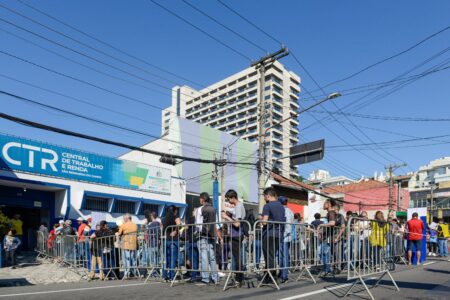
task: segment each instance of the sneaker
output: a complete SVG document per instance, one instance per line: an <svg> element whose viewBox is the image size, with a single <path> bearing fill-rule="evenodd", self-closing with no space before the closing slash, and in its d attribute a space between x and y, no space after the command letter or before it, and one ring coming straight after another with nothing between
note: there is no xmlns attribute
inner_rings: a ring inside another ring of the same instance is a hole
<svg viewBox="0 0 450 300"><path fill-rule="evenodd" d="M280 282L283 284L288 282L288 279L287 278L283 278L283 280L282 278Z"/></svg>
<svg viewBox="0 0 450 300"><path fill-rule="evenodd" d="M221 277L225 277L226 275L226 274L222 272L218 272L218 276Z"/></svg>
<svg viewBox="0 0 450 300"><path fill-rule="evenodd" d="M201 281L195 284L197 286L206 286L210 283L209 282Z"/></svg>

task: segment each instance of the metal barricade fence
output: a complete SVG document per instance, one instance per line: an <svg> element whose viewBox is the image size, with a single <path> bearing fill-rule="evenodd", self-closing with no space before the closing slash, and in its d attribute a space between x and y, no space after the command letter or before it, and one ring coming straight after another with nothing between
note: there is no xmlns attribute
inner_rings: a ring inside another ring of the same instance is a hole
<svg viewBox="0 0 450 300"><path fill-rule="evenodd" d="M36 247L35 251L38 253L38 257L45 257L43 258L49 257L49 253L47 241L48 239L48 233L46 234L42 231L37 231L36 240Z"/></svg>
<svg viewBox="0 0 450 300"><path fill-rule="evenodd" d="M361 218L350 218L347 223L347 244L351 246L347 248L346 254L348 258L347 265L347 280L355 280L347 292L346 296L352 294L351 292L358 283L361 283L372 300L374 299L364 280L370 276L380 275L374 286L377 286L381 280L387 273L397 290L399 290L389 270L388 260L392 256L392 252L388 248L394 248L394 236L391 226L388 222Z"/></svg>
<svg viewBox="0 0 450 300"><path fill-rule="evenodd" d="M255 277L259 283L258 288L264 284L274 286L279 290L278 277L283 281L294 274L297 281L306 276L316 282L310 270L314 268L321 269L321 276L330 273L334 275L347 268L347 280L356 279L364 285L364 277L387 274L392 278L389 272L389 263L395 263L397 258L404 257L403 234L394 228L392 224L357 218L350 218L346 227L321 225L316 228L306 224L266 221L256 221L252 229L247 221L205 223L167 226L163 231L159 226L121 235L100 235L80 238L76 236L52 235L45 237L42 232L38 232L37 250L39 254L51 258L54 262L75 268L79 272L84 272L93 278L98 274L100 279L119 279L123 273L123 279L131 277L144 279L166 279L173 285L180 280L190 278L192 282L201 281L218 283L221 275L226 277L223 289L244 283L250 284L249 277Z"/></svg>
<svg viewBox="0 0 450 300"><path fill-rule="evenodd" d="M219 280L219 272L226 274L226 281L223 289L226 290L232 282L239 285L244 283L246 274L250 273L253 263L251 260L251 252L249 247L254 239L250 225L247 221L241 220L233 222L216 222L212 223L177 225L169 226L164 229L163 241L163 269L162 273L163 279L171 282L172 287L177 280L182 280L188 276L192 282L201 281L205 283L211 283L218 284Z"/></svg>
<svg viewBox="0 0 450 300"><path fill-rule="evenodd" d="M253 259L258 281L259 281L258 287L273 284L278 290L279 288L277 277L283 281L287 281L290 273L300 272L297 278L297 281L301 279L305 273L312 279L314 283L316 282L309 269L315 264L316 260L317 251L311 249L316 245L314 235L315 231L309 225L297 223L292 223L268 221L257 221L254 225L253 231L255 238L253 253Z"/></svg>
<svg viewBox="0 0 450 300"><path fill-rule="evenodd" d="M341 273L346 266L347 260L345 249L351 247L347 247L347 243L345 231L345 226L330 226L327 224L322 224L317 227L316 239L317 251L318 256L315 261L315 266L322 268L318 275L321 277L330 276L334 276Z"/></svg>

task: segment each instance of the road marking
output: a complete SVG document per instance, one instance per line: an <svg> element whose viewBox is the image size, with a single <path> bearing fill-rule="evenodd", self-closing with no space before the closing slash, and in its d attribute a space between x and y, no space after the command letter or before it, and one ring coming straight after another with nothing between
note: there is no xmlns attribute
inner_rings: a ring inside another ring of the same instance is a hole
<svg viewBox="0 0 450 300"><path fill-rule="evenodd" d="M328 288L324 287L323 289L306 293L298 295L280 299L278 300L291 300L303 298L318 294L334 290L342 288L351 286L353 283L352 281L351 283L339 285L334 287ZM372 277L370 278L365 279L368 280L378 279L378 277Z"/></svg>
<svg viewBox="0 0 450 300"><path fill-rule="evenodd" d="M67 289L59 290L48 291L34 292L23 293L9 294L0 295L0 298L10 297L21 296L37 295L46 294L60 293L67 292L84 291L88 290L105 289L114 288L125 287L136 286L149 285L158 283L160 282L152 282L150 283L144 283L126 284L107 286L92 287L82 288Z"/></svg>
<svg viewBox="0 0 450 300"><path fill-rule="evenodd" d="M436 261L432 261L430 262L424 263L423 266L431 265L432 264L436 263Z"/></svg>

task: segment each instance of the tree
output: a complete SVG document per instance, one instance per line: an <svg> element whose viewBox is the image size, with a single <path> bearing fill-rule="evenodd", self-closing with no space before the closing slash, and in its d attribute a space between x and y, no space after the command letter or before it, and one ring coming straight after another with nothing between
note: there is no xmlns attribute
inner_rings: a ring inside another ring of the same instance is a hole
<svg viewBox="0 0 450 300"><path fill-rule="evenodd" d="M7 233L11 226L9 218L5 215L4 215L2 211L0 209L0 236L2 237Z"/></svg>

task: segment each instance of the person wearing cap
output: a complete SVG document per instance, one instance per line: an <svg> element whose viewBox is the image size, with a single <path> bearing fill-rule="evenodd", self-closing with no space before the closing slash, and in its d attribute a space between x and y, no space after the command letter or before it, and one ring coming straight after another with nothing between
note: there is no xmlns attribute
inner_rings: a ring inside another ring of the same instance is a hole
<svg viewBox="0 0 450 300"><path fill-rule="evenodd" d="M75 259L76 250L75 249L75 243L77 238L76 233L72 226L72 221L67 219L64 223L64 225L62 233L63 237L64 253L64 259L66 262L73 263Z"/></svg>
<svg viewBox="0 0 450 300"><path fill-rule="evenodd" d="M58 221L59 226L57 228L56 226L55 233L57 235L62 235L62 234L64 227L65 221L63 220L59 220L59 223Z"/></svg>
<svg viewBox="0 0 450 300"><path fill-rule="evenodd" d="M292 230L296 231L295 230L294 219L294 215L291 209L287 207L288 202L288 198L284 196L279 196L278 201L284 206L284 210L286 223L284 227L284 235L280 244L279 257L281 271L279 275L282 284L288 281L288 277L290 264L290 248L292 241Z"/></svg>

